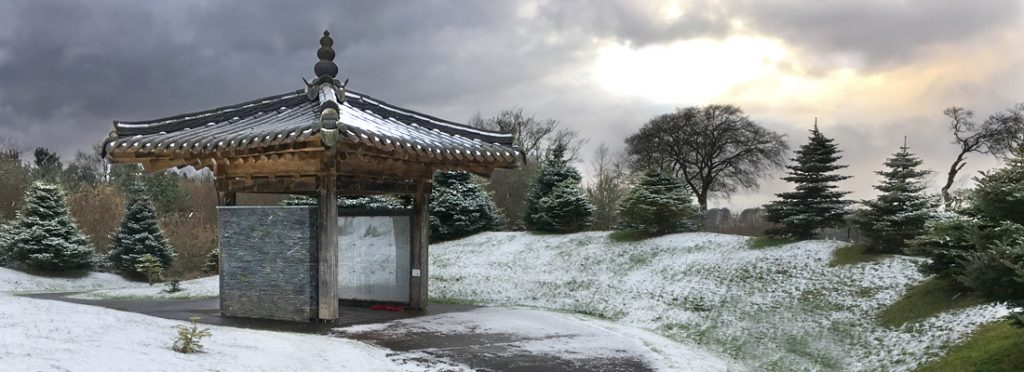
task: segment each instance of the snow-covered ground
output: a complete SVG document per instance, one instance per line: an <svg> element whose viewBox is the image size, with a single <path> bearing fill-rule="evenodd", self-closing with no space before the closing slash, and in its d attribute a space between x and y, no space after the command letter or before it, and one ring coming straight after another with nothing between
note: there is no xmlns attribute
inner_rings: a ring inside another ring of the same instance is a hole
<svg viewBox="0 0 1024 372"><path fill-rule="evenodd" d="M91 306L19 297L0 292L0 370L9 371L225 371L318 371L339 370L362 371L395 371L408 369L391 361L385 354L389 351L363 343L334 337L250 330L211 326L212 336L204 340L205 352L197 354L181 354L170 350L177 326L185 323Z"/></svg>
<svg viewBox="0 0 1024 372"><path fill-rule="evenodd" d="M582 316L529 309L482 308L471 311L450 313L378 324L361 325L338 329L340 334L361 334L375 332L406 340L412 335L423 333L438 335L475 335L495 336L500 339L500 348L508 348L510 356L521 353L545 355L578 360L599 359L607 360L637 358L657 370L672 371L729 371L743 370L742 366L729 362L715 355L640 329ZM430 358L445 354L445 350L430 348L409 352L415 356ZM489 345L488 352L493 352L494 345ZM413 359L395 355L396 359ZM446 360L435 360L440 364ZM452 346L445 344L443 348Z"/></svg>
<svg viewBox="0 0 1024 372"><path fill-rule="evenodd" d="M879 325L875 319L879 311L897 300L908 288L926 278L916 270L918 258L892 257L876 262L828 268L832 252L844 243L825 241L810 241L757 250L748 248L746 237L706 233L677 234L638 242L620 243L609 241L606 231L567 235L535 235L527 233L489 233L431 246L431 296L438 300L463 301L488 304L530 306L594 315L655 332L678 341L696 344L730 356L759 369L784 370L907 370L941 353L943 347L957 341L979 325L1002 317L1008 309L1001 305L983 305L943 314L895 329Z"/></svg>
<svg viewBox="0 0 1024 372"><path fill-rule="evenodd" d="M59 292L77 292L113 288L132 288L146 286L147 284L127 280L118 275L107 273L99 273L93 272L81 277L67 278L38 276L6 268L0 267L0 292L13 293L36 293Z"/></svg>
<svg viewBox="0 0 1024 372"><path fill-rule="evenodd" d="M190 299L213 298L217 297L219 293L219 276L201 278L180 282L180 292L167 293L165 283L159 283L149 286L145 283L127 288L103 289L71 295L70 298L85 299Z"/></svg>

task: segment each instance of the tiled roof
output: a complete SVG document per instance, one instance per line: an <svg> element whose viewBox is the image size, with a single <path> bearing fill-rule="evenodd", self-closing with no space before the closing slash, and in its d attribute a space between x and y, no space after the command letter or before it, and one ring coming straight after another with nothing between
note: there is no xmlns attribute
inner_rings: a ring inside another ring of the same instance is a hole
<svg viewBox="0 0 1024 372"><path fill-rule="evenodd" d="M303 141L320 132L317 121L322 102L308 96L304 89L215 109L152 120L132 122L122 121L115 122L115 131L104 148L108 154L135 153L140 155L171 152L179 154L186 153L199 156ZM435 158L507 165L515 163L519 153L512 145L512 135L482 130L394 106L360 93L345 90L345 99L340 103L338 124L342 143L361 143L381 150L423 155Z"/></svg>

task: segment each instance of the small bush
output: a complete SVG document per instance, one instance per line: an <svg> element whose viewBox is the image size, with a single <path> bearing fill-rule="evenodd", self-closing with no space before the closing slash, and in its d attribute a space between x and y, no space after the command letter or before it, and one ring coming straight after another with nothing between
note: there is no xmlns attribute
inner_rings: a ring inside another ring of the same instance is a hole
<svg viewBox="0 0 1024 372"><path fill-rule="evenodd" d="M495 205L490 195L483 186L473 181L472 176L466 172L436 172L433 177L433 187L431 191L428 208L430 227L430 239L434 241L457 239L484 231L492 231L502 228L505 220Z"/></svg>
<svg viewBox="0 0 1024 372"><path fill-rule="evenodd" d="M167 283L165 285L165 292L168 293L175 293L181 291L180 280L176 279L172 279Z"/></svg>
<svg viewBox="0 0 1024 372"><path fill-rule="evenodd" d="M207 262L203 265L202 272L208 274L214 274L219 273L219 248L214 248L207 256Z"/></svg>
<svg viewBox="0 0 1024 372"><path fill-rule="evenodd" d="M963 272L956 277L961 284L993 299L1006 300L1024 299L1024 287L1018 280L1018 269L1024 261L1024 234L1014 238L996 242L988 248L965 254L957 263L963 267Z"/></svg>
<svg viewBox="0 0 1024 372"><path fill-rule="evenodd" d="M150 286L156 281L160 280L163 272L163 266L158 258L150 254L143 254L137 261L134 268L138 272L143 274L147 279Z"/></svg>
<svg viewBox="0 0 1024 372"><path fill-rule="evenodd" d="M171 348L175 351L185 354L203 352L202 339L207 337L212 336L212 332L207 328L199 329L197 322L200 318L195 316L190 318L191 324L187 326L183 325L177 327L177 335Z"/></svg>
<svg viewBox="0 0 1024 372"><path fill-rule="evenodd" d="M963 268L960 262L965 255L978 249L981 223L975 219L958 215L949 217L929 223L925 234L911 241L907 251L908 253L927 257L931 260L921 268L923 272L949 278L962 274Z"/></svg>

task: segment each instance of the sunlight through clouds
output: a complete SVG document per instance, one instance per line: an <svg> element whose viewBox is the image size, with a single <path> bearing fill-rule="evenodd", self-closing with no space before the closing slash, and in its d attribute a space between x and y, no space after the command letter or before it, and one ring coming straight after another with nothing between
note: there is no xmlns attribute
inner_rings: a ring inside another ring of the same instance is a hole
<svg viewBox="0 0 1024 372"><path fill-rule="evenodd" d="M600 47L592 69L593 78L601 87L617 94L636 96L662 103L705 103L727 92L734 87L780 74L779 64L788 60L793 53L781 42L773 39L747 36L732 36L722 40L703 38L678 41L665 45L651 45L636 49L628 44L609 42Z"/></svg>

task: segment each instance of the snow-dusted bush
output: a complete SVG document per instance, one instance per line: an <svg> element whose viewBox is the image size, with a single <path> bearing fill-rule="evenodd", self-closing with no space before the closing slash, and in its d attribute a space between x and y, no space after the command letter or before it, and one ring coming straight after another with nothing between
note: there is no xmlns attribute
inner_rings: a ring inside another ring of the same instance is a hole
<svg viewBox="0 0 1024 372"><path fill-rule="evenodd" d="M965 286L985 295L990 298L1002 300L1024 300L1024 286L1019 280L1018 272L1024 264L1024 226L1012 224L1013 226L1002 226L997 229L1008 229L1014 231L1014 236L1008 239L997 241L982 250L966 253L959 263L963 268L963 273L957 276L957 280Z"/></svg>
<svg viewBox="0 0 1024 372"><path fill-rule="evenodd" d="M565 156L566 149L564 145L557 145L549 153L531 186L527 202L527 210L523 220L527 228L536 231L561 233L578 232L590 225L594 210L585 193L580 186L581 176L578 170L571 166Z"/></svg>
<svg viewBox="0 0 1024 372"><path fill-rule="evenodd" d="M924 256L931 259L921 267L923 272L950 278L954 278L962 273L963 269L960 263L965 254L979 250L978 242L981 232L981 224L977 219L955 214L928 223L924 234L911 241L907 250L909 254Z"/></svg>
<svg viewBox="0 0 1024 372"><path fill-rule="evenodd" d="M695 230L698 213L685 189L677 180L655 171L646 173L640 181L622 200L619 205L620 229L636 230L648 235L660 235L678 232Z"/></svg>
<svg viewBox="0 0 1024 372"><path fill-rule="evenodd" d="M110 247L107 256L115 269L125 275L138 278L147 277L145 273L139 270L138 266L144 256L151 255L156 259L162 269L168 269L176 256L173 248L163 234L158 224L155 208L148 198L143 193L139 193L135 200L130 201L128 210L123 217L117 231L111 235Z"/></svg>
<svg viewBox="0 0 1024 372"><path fill-rule="evenodd" d="M972 209L985 218L994 221L1009 221L1019 224L1024 224L1024 156L1009 160L1006 166L993 172L975 178L977 185L974 191L970 194L969 199L972 204Z"/></svg>
<svg viewBox="0 0 1024 372"><path fill-rule="evenodd" d="M8 261L33 269L47 271L64 271L90 268L92 262L93 246L78 228L68 208L64 191L57 185L37 182L29 189L24 210L20 212L16 221L7 229L6 238L2 238Z"/></svg>
<svg viewBox="0 0 1024 372"><path fill-rule="evenodd" d="M213 274L219 273L219 248L213 248L207 256L207 262L203 265L202 269L202 273Z"/></svg>
<svg viewBox="0 0 1024 372"><path fill-rule="evenodd" d="M212 332L207 328L199 329L197 322L200 318L194 316L190 318L190 325L186 326L182 325L177 327L177 334L172 347L173 350L184 354L203 352L203 346L201 342L203 338L211 336Z"/></svg>
<svg viewBox="0 0 1024 372"><path fill-rule="evenodd" d="M433 177L433 185L428 206L431 240L443 240L456 239L484 231L500 229L504 224L504 219L486 190L479 184L473 182L471 174L464 172L436 172Z"/></svg>

